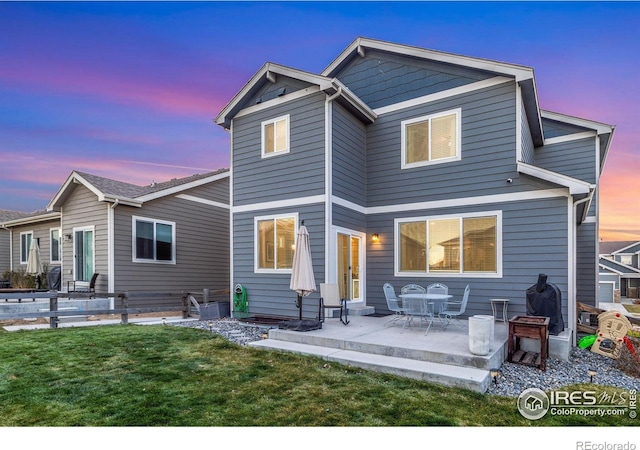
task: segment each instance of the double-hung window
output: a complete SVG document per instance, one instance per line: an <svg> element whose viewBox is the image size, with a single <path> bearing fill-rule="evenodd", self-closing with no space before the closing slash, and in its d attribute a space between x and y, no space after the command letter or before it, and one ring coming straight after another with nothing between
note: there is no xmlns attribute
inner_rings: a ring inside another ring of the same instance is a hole
<svg viewBox="0 0 640 450"><path fill-rule="evenodd" d="M32 240L33 240L33 232L21 232L20 235L20 264L27 264L28 262L29 252Z"/></svg>
<svg viewBox="0 0 640 450"><path fill-rule="evenodd" d="M175 263L175 223L171 222L133 216L133 261L140 262Z"/></svg>
<svg viewBox="0 0 640 450"><path fill-rule="evenodd" d="M290 272L293 265L293 258L295 247L295 242L297 215L279 215L281 216L259 217L255 218L255 272L271 272L275 271Z"/></svg>
<svg viewBox="0 0 640 450"><path fill-rule="evenodd" d="M261 126L262 130L262 157L264 158L286 153L289 153L289 137L290 133L289 120L289 115L284 116L262 122Z"/></svg>
<svg viewBox="0 0 640 450"><path fill-rule="evenodd" d="M410 168L458 160L461 158L460 142L461 138L461 109L456 109L440 113L406 120L401 122L402 151L402 168Z"/></svg>
<svg viewBox="0 0 640 450"><path fill-rule="evenodd" d="M444 275L460 274L476 276L501 276L501 212L496 212L467 214L458 216L445 216L395 219L396 235L396 272L397 276Z"/></svg>
<svg viewBox="0 0 640 450"><path fill-rule="evenodd" d="M54 229L50 229L50 263L61 263L61 230L57 228L52 228Z"/></svg>

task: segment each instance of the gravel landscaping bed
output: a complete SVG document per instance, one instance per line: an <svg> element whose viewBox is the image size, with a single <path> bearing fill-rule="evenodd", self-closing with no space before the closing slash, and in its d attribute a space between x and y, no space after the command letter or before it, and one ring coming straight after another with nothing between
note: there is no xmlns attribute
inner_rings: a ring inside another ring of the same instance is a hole
<svg viewBox="0 0 640 450"><path fill-rule="evenodd" d="M501 372L497 379L497 383L491 383L486 393L504 396L517 397L527 388L538 388L543 390L556 389L573 384L590 382L589 369L597 371L592 383L596 384L638 390L640 386L640 378L628 375L615 367L616 360L577 347L572 350L568 361L549 358L546 365L546 372L534 367L504 362L500 370ZM229 317L212 321L210 329L208 321L194 321L176 322L171 325L190 327L209 330L231 341L241 345L245 345L250 342L265 339L268 332L267 328L245 324Z"/></svg>

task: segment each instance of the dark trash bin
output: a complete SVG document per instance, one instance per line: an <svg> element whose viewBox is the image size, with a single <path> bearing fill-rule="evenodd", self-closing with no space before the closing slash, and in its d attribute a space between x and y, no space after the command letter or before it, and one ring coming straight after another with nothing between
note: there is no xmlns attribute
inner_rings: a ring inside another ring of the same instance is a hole
<svg viewBox="0 0 640 450"><path fill-rule="evenodd" d="M230 302L211 302L211 303L200 305L200 320L210 320L219 319L225 317L230 317Z"/></svg>

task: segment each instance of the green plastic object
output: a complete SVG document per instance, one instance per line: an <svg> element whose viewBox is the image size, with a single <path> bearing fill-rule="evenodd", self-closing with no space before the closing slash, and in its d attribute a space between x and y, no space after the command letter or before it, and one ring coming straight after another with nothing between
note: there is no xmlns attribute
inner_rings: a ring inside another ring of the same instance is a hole
<svg viewBox="0 0 640 450"><path fill-rule="evenodd" d="M247 295L246 290L243 285L237 284L234 290L234 300L233 304L234 308L233 307L234 312L245 313L245 315L248 311Z"/></svg>
<svg viewBox="0 0 640 450"><path fill-rule="evenodd" d="M579 348L585 349L591 347L595 341L596 341L597 337L596 335L587 335L589 336L585 336L579 340L578 345Z"/></svg>

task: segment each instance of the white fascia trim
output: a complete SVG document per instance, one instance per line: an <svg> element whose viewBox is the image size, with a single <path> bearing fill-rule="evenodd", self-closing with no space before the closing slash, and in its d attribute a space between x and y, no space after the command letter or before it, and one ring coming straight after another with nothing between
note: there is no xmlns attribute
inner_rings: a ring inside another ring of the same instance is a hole
<svg viewBox="0 0 640 450"><path fill-rule="evenodd" d="M206 199L190 195L184 194L180 194L175 197L177 198L194 202L207 205L225 209L230 209L230 205L219 202Z"/></svg>
<svg viewBox="0 0 640 450"><path fill-rule="evenodd" d="M574 125L595 130L597 134L607 134L613 132L614 126L586 119L566 115L559 113L549 111L541 110L541 117L544 118Z"/></svg>
<svg viewBox="0 0 640 450"><path fill-rule="evenodd" d="M222 110L214 121L219 125L225 124L226 117L229 113L250 91L263 77L267 77L267 73L278 74L304 81L317 86L322 90L331 87L331 79L291 68L272 63L267 62L262 67L247 83Z"/></svg>
<svg viewBox="0 0 640 450"><path fill-rule="evenodd" d="M408 212L419 210L424 210L446 208L493 204L507 202L534 200L561 197L568 197L567 193L565 189L552 189L548 190L543 190L523 192L518 192L509 194L491 195L432 201L393 205L386 206L370 207L366 208L366 214L378 214Z"/></svg>
<svg viewBox="0 0 640 450"><path fill-rule="evenodd" d="M591 223L596 223L596 217L594 216L589 216L582 220L583 225L584 224Z"/></svg>
<svg viewBox="0 0 640 450"><path fill-rule="evenodd" d="M583 139L592 138L596 137L596 131L588 131L586 132L576 133L568 135L560 136L552 138L545 139L543 144L544 146L567 142Z"/></svg>
<svg viewBox="0 0 640 450"><path fill-rule="evenodd" d="M427 95L390 105L374 109L373 112L378 115L394 112L404 109L444 99L458 95L460 95L510 82L514 82L512 79L504 77L495 77L493 78L450 89L436 93Z"/></svg>
<svg viewBox="0 0 640 450"><path fill-rule="evenodd" d="M590 193L591 189L595 187L588 183L574 178L528 164L521 162L517 162L517 171L524 174L567 187L572 195L579 194L586 194Z"/></svg>
<svg viewBox="0 0 640 450"><path fill-rule="evenodd" d="M372 109L356 95L351 91L341 82L337 79L334 78L332 81L334 88L340 92L342 97L346 100L372 122L377 118L376 112Z"/></svg>
<svg viewBox="0 0 640 450"><path fill-rule="evenodd" d="M522 97L522 87L518 84L516 87L516 156L516 162L522 160L522 123L523 113L524 107Z"/></svg>
<svg viewBox="0 0 640 450"><path fill-rule="evenodd" d="M322 195L311 196L291 199L281 200L251 204L239 206L232 206L231 210L234 214L239 213L244 213L258 211L290 207L297 207L321 203L325 202L326 195L322 194Z"/></svg>
<svg viewBox="0 0 640 450"><path fill-rule="evenodd" d="M104 202L117 203L123 205L135 207L142 207L143 202L138 200L124 197L102 195L98 197L98 201Z"/></svg>
<svg viewBox="0 0 640 450"><path fill-rule="evenodd" d="M341 206L364 215L368 214L366 207L362 206L336 196L332 196L331 202L333 204Z"/></svg>
<svg viewBox="0 0 640 450"><path fill-rule="evenodd" d="M197 187L226 178L229 178L229 170L187 183L142 196L138 197L134 200L141 204L147 201L153 200L180 192ZM119 203L123 203L122 198Z"/></svg>
<svg viewBox="0 0 640 450"><path fill-rule="evenodd" d="M280 105L291 101L300 99L320 92L320 88L317 86L312 86L307 88L296 91L292 93L283 95L283 96L272 99L259 104L249 106L239 111L234 118L238 118Z"/></svg>
<svg viewBox="0 0 640 450"><path fill-rule="evenodd" d="M626 250L640 244L640 241L639 241L632 244L618 250L612 252L612 254L624 254ZM636 252L632 253L628 253L632 255L636 253L640 253L640 252Z"/></svg>
<svg viewBox="0 0 640 450"><path fill-rule="evenodd" d="M327 76L347 58L353 53L363 48L368 48L425 59L469 67L481 70L500 73L516 77L516 81L533 78L533 68L495 61L448 53L404 45L368 39L369 38L358 38L347 47L320 75Z"/></svg>
<svg viewBox="0 0 640 450"><path fill-rule="evenodd" d="M62 216L60 212L51 212L45 214L7 221L1 224L0 223L0 227L4 228L8 228L21 225L30 224L48 221L58 219Z"/></svg>

